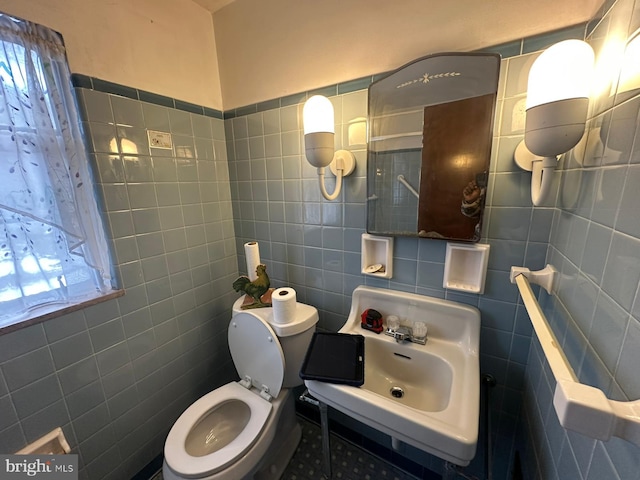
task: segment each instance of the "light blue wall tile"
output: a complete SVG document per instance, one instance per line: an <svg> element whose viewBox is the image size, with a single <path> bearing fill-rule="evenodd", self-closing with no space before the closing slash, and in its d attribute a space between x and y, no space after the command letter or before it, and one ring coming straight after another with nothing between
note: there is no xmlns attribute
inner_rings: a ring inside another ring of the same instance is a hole
<svg viewBox="0 0 640 480"><path fill-rule="evenodd" d="M618 233L614 233L604 272L602 287L606 292L624 308L628 310L631 308L640 278L640 267L632 259L637 258L637 254L640 250L640 240Z"/></svg>
<svg viewBox="0 0 640 480"><path fill-rule="evenodd" d="M393 278L394 282L397 282L408 285L415 285L417 278L418 262L415 260L405 259L401 258L397 258L394 262L394 274Z"/></svg>
<svg viewBox="0 0 640 480"><path fill-rule="evenodd" d="M151 157L141 156L123 156L123 160L125 175L125 180L132 183L139 182L153 182L153 166Z"/></svg>
<svg viewBox="0 0 640 480"><path fill-rule="evenodd" d="M640 190L640 165L631 165L628 169L626 176L626 180L624 184L624 189L616 223L615 225L616 229L632 236L636 238L640 238L640 222L638 219L638 212L636 207L637 203L636 195Z"/></svg>
<svg viewBox="0 0 640 480"><path fill-rule="evenodd" d="M417 280L416 282L417 286L429 288L442 288L443 277L444 273L444 263L425 262L421 261L418 263Z"/></svg>
<svg viewBox="0 0 640 480"><path fill-rule="evenodd" d="M33 351L3 364L2 369L7 387L11 390L21 388L33 382L52 374L55 370L49 349L45 347Z"/></svg>
<svg viewBox="0 0 640 480"><path fill-rule="evenodd" d="M575 215L570 222L570 232L567 241L567 247L565 253L569 260L578 265L582 258L587 236L587 232L589 227L589 221Z"/></svg>
<svg viewBox="0 0 640 480"><path fill-rule="evenodd" d="M115 239L113 243L113 247L115 250L115 258L117 263L121 264L133 261L138 260L139 256L139 252L135 237L133 236L129 236L127 237Z"/></svg>
<svg viewBox="0 0 640 480"><path fill-rule="evenodd" d="M492 206L527 207L531 206L530 189L530 174L521 172L514 173L501 173L495 175L495 183L492 198Z"/></svg>
<svg viewBox="0 0 640 480"><path fill-rule="evenodd" d="M295 130L296 131L282 132L281 137L282 155L287 156L294 156L302 154L301 145L301 135L299 131Z"/></svg>
<svg viewBox="0 0 640 480"><path fill-rule="evenodd" d="M193 136L193 132L191 124L191 115L187 112L179 110L173 109L169 109L169 119L171 131L174 135L180 135Z"/></svg>
<svg viewBox="0 0 640 480"><path fill-rule="evenodd" d="M202 138L212 140L211 121L212 120L207 117L200 115L195 114L191 114L191 119L193 135L196 137L200 137Z"/></svg>
<svg viewBox="0 0 640 480"><path fill-rule="evenodd" d="M43 325L48 342L53 342L60 340L76 333L83 332L86 328L85 318L82 311L78 311L56 318L52 319L42 324Z"/></svg>
<svg viewBox="0 0 640 480"><path fill-rule="evenodd" d="M94 382L69 395L65 398L70 414L74 417L79 416L105 402L104 393L100 382Z"/></svg>
<svg viewBox="0 0 640 480"><path fill-rule="evenodd" d="M610 123L606 132L606 146L602 161L602 165L621 165L629 163L633 148L634 141L636 134L638 115L640 108L640 98L636 98L621 105L616 106L611 113Z"/></svg>
<svg viewBox="0 0 640 480"><path fill-rule="evenodd" d="M95 357L92 356L78 362L57 372L58 377L63 393L67 395L99 379L99 373Z"/></svg>
<svg viewBox="0 0 640 480"><path fill-rule="evenodd" d="M33 414L58 401L63 397L57 379L55 375L51 375L12 392L13 403L19 418L23 419Z"/></svg>
<svg viewBox="0 0 640 480"><path fill-rule="evenodd" d="M610 459L614 465L618 476L621 479L637 477L640 470L640 459L636 454L637 447L623 440L617 438L613 438L603 444L603 445Z"/></svg>
<svg viewBox="0 0 640 480"><path fill-rule="evenodd" d="M482 325L495 329L510 332L514 330L514 326L516 309L516 305L500 301L494 300L484 297L480 297L478 306L482 313ZM527 329L520 330L525 333L529 333ZM524 321L529 322L528 317Z"/></svg>
<svg viewBox="0 0 640 480"><path fill-rule="evenodd" d="M157 131L168 132L170 131L169 115L169 111L166 107L144 102L142 104L143 115L146 128Z"/></svg>
<svg viewBox="0 0 640 480"><path fill-rule="evenodd" d="M60 400L47 406L28 418L21 420L21 426L24 431L25 437L28 442L34 442L57 427L62 425L65 436L72 444L76 444L75 436L69 425L69 415L63 401Z"/></svg>
<svg viewBox="0 0 640 480"><path fill-rule="evenodd" d="M263 115L262 113L254 113L247 116L248 136L251 137L256 137L264 135L264 128L262 119Z"/></svg>
<svg viewBox="0 0 640 480"><path fill-rule="evenodd" d="M508 70L505 85L505 98L516 97L526 95L527 91L528 80L529 72L533 63L540 54L536 51L540 49L536 49L529 52L537 52L518 56L506 60Z"/></svg>
<svg viewBox="0 0 640 480"><path fill-rule="evenodd" d="M531 215L531 208L500 208L492 207L491 212L491 222L489 226L489 237L492 238L508 240L526 240L528 235Z"/></svg>
<svg viewBox="0 0 640 480"><path fill-rule="evenodd" d="M101 375L105 375L114 371L130 362L128 350L125 342L122 342L96 355L96 358Z"/></svg>
<svg viewBox="0 0 640 480"><path fill-rule="evenodd" d="M157 209L139 209L132 211L132 215L135 232L138 234L145 234L159 231L161 230L159 217Z"/></svg>
<svg viewBox="0 0 640 480"><path fill-rule="evenodd" d="M131 208L139 209L152 207L157 205L156 194L155 188L153 184L137 183L127 184L127 190L129 201Z"/></svg>
<svg viewBox="0 0 640 480"><path fill-rule="evenodd" d="M608 454L601 443L596 445L587 475L586 480L593 480L605 478L616 478L617 474Z"/></svg>
<svg viewBox="0 0 640 480"><path fill-rule="evenodd" d="M523 136L512 136L508 137L499 137L498 148L492 160L492 169L497 172L518 172L519 168L514 160L514 153L516 148L521 141L523 141Z"/></svg>
<svg viewBox="0 0 640 480"><path fill-rule="evenodd" d="M512 337L511 333L484 327L481 330L480 343L480 348L486 351L490 351L495 356L499 358L505 359L509 358L510 351L511 347Z"/></svg>
<svg viewBox="0 0 640 480"><path fill-rule="evenodd" d="M194 140L192 136L177 134L173 134L173 148L176 156L180 159L178 162L178 167L184 162L188 162L192 166L196 156ZM181 180L180 175L179 175L178 179ZM187 160L181 160L183 159L189 159Z"/></svg>
<svg viewBox="0 0 640 480"><path fill-rule="evenodd" d="M50 345L51 354L56 368L60 369L79 361L93 354L93 350L88 332L85 331L65 339L61 340Z"/></svg>
<svg viewBox="0 0 640 480"><path fill-rule="evenodd" d="M145 125L143 115L142 105L139 101L114 95L110 96L113 113L113 117L116 123L119 124L136 127L142 127Z"/></svg>
<svg viewBox="0 0 640 480"><path fill-rule="evenodd" d="M115 126L108 124L93 123L89 123L89 129L91 136L93 151L97 153L119 153L119 146L116 140L116 130Z"/></svg>
<svg viewBox="0 0 640 480"><path fill-rule="evenodd" d="M575 287L567 304L568 309L572 312L572 316L584 336L588 336L593 321L599 289L587 276L581 276L576 283Z"/></svg>
<svg viewBox="0 0 640 480"><path fill-rule="evenodd" d="M622 187L627 171L627 166L600 169L595 180L593 212L591 216L592 220L610 227L614 226L620 204L622 193Z"/></svg>
<svg viewBox="0 0 640 480"><path fill-rule="evenodd" d="M125 338L122 322L120 318L116 318L116 319L106 322L89 330L89 332L94 352L99 352L116 344L122 342Z"/></svg>
<svg viewBox="0 0 640 480"><path fill-rule="evenodd" d="M79 444L92 437L96 433L104 429L111 429L109 425L111 419L109 416L109 410L105 404L101 404L78 418L74 423L74 428ZM108 447L108 445L114 442L110 441L106 446L103 446L103 450Z"/></svg>
<svg viewBox="0 0 640 480"><path fill-rule="evenodd" d="M629 313L624 310L605 294L601 293L598 298L595 312L590 332L588 338L590 343L596 351L609 371L613 374L617 364L629 320Z"/></svg>
<svg viewBox="0 0 640 480"><path fill-rule="evenodd" d="M488 242L491 246L491 252L500 252L493 255L489 254L489 261L488 268L494 270L510 271L511 266L519 266L524 264L526 243L519 241L493 239Z"/></svg>
<svg viewBox="0 0 640 480"><path fill-rule="evenodd" d="M82 92L83 102L87 117L89 121L103 123L112 123L114 119L108 94L93 90L83 89Z"/></svg>
<svg viewBox="0 0 640 480"><path fill-rule="evenodd" d="M83 460L89 464L102 455L109 447L115 443L115 435L111 426L104 425L103 428L99 429L91 436L83 441L80 445L80 450ZM103 407L97 408L94 410L101 411L107 407ZM84 415L89 417L89 414Z"/></svg>
<svg viewBox="0 0 640 480"><path fill-rule="evenodd" d="M117 155L99 154L94 155L96 167L97 165L98 176L100 183L122 183L125 179L125 172L123 163L121 157Z"/></svg>
<svg viewBox="0 0 640 480"><path fill-rule="evenodd" d="M8 428L12 425L18 423L18 418L15 412L13 405L9 396L0 397L0 409L2 407L3 415L0 419L0 431L4 430Z"/></svg>
<svg viewBox="0 0 640 480"><path fill-rule="evenodd" d="M640 325L637 320L633 319L629 322L629 327L622 346L619 362L616 373L616 377L621 384L622 389L626 393L628 397L633 399L640 398L640 378L637 373L637 352L640 351Z"/></svg>
<svg viewBox="0 0 640 480"><path fill-rule="evenodd" d="M509 272L493 270L488 270L485 282L485 290L484 294L486 298L496 300L515 303L517 299L518 295L517 287L509 282Z"/></svg>

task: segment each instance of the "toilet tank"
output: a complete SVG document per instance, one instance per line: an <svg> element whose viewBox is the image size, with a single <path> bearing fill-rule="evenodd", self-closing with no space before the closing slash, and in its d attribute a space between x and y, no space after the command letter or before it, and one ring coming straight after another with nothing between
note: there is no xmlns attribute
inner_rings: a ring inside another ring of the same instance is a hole
<svg viewBox="0 0 640 480"><path fill-rule="evenodd" d="M303 380L299 377L299 373L318 321L318 313L316 307L297 302L295 316L289 323L281 324L273 322L273 308L269 307L244 310L240 308L245 297L241 297L233 304L233 315L242 312L255 315L267 321L276 334L284 354L285 362L285 369L283 383L283 388L291 388L302 384Z"/></svg>

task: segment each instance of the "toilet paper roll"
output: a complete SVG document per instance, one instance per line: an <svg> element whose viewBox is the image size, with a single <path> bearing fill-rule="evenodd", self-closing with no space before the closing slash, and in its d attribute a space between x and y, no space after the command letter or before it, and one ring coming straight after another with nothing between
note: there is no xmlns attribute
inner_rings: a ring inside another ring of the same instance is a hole
<svg viewBox="0 0 640 480"><path fill-rule="evenodd" d="M257 266L261 263L260 260L259 246L257 242L248 242L244 244L244 247L246 259L247 273L250 280L253 281L257 279L257 275L256 270Z"/></svg>
<svg viewBox="0 0 640 480"><path fill-rule="evenodd" d="M296 293L294 289L289 287L279 288L274 291L272 295L273 317L274 324L286 324L295 320L296 309L297 305Z"/></svg>

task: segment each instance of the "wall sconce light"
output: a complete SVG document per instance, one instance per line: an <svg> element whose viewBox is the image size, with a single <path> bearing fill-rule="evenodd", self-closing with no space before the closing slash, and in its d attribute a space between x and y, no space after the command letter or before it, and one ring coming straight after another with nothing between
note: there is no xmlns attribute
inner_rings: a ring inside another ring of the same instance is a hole
<svg viewBox="0 0 640 480"><path fill-rule="evenodd" d="M580 140L584 132L589 102L594 56L592 48L585 42L577 40L566 40L551 46L536 59L529 72L526 108L525 140L519 144L515 152L514 158L519 167L532 173L531 195L533 204L539 207L545 200L549 193L558 156L573 148Z"/></svg>
<svg viewBox="0 0 640 480"><path fill-rule="evenodd" d="M355 169L355 158L351 152L346 150L339 150L334 153L334 116L333 105L326 97L319 95L314 95L305 102L303 109L303 124L306 158L312 166L316 167L319 178L320 189L324 197L328 200L333 200L337 198L341 190L343 177L351 174ZM325 169L328 165L336 178L336 184L333 194L328 194L324 183Z"/></svg>

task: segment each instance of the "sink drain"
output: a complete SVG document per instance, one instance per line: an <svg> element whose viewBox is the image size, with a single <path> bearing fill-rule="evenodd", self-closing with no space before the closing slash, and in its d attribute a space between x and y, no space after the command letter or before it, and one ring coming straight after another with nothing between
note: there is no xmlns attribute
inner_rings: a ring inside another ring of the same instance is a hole
<svg viewBox="0 0 640 480"><path fill-rule="evenodd" d="M390 389L390 391L391 395L396 398L401 398L404 396L404 392L405 393L403 388L398 386L395 386Z"/></svg>

